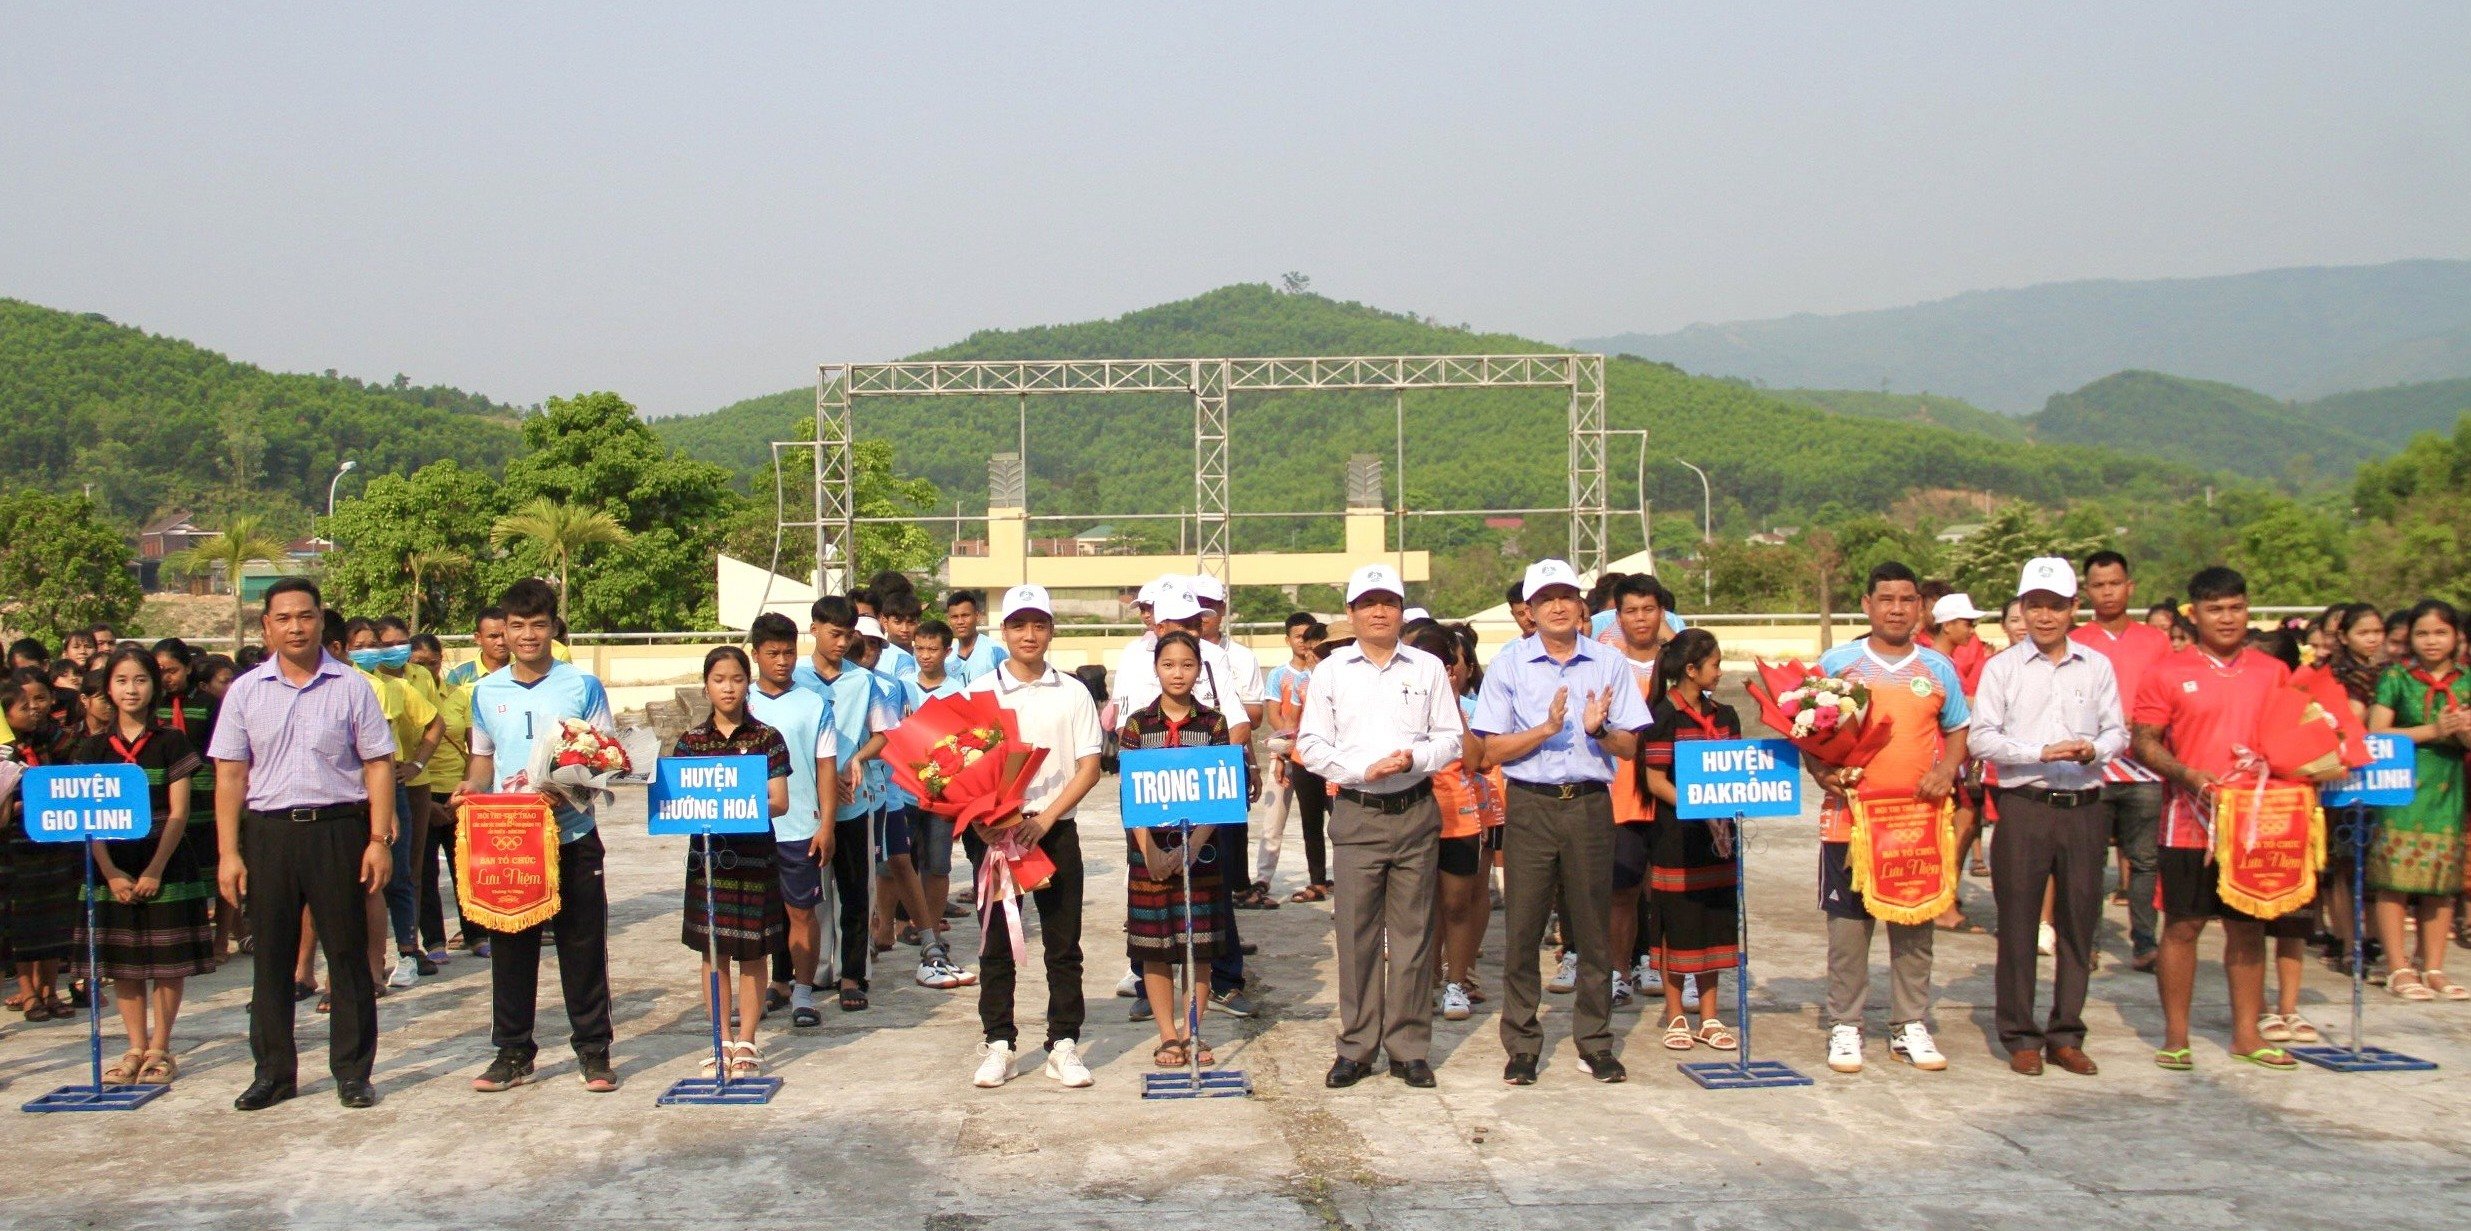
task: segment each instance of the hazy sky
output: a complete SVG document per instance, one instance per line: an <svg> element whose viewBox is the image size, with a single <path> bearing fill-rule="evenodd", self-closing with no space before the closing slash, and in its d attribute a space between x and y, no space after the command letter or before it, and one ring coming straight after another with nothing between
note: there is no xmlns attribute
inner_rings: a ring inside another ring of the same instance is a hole
<svg viewBox="0 0 2471 1231"><path fill-rule="evenodd" d="M1551 339L1759 316L1889 306L1984 287L2098 276L2151 277L2471 253L2471 5L1988 5L1941 5L940 5L924 16L882 17L893 6L53 4L0 6L0 294L106 315L272 367L455 384L510 401L612 387L654 413L692 412L812 380L818 360L890 358L990 328L1090 319L1300 268L1328 295Z"/></svg>

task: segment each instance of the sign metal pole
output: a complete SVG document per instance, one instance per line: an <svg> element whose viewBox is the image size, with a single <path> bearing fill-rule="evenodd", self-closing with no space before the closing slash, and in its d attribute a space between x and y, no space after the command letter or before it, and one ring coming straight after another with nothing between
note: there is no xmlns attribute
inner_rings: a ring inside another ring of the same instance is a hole
<svg viewBox="0 0 2471 1231"><path fill-rule="evenodd" d="M2349 832L2352 853L2353 921L2350 949L2352 1012L2349 1049L2327 1044L2286 1047L2286 1051L2297 1059L2337 1072L2391 1072L2432 1071L2439 1067L2436 1063L2384 1048L2367 1046L2362 1042L2366 975L2365 948L2366 899L2365 864L2375 822L2366 803L2353 802L2347 807L2348 819L2342 827Z"/></svg>
<svg viewBox="0 0 2471 1231"><path fill-rule="evenodd" d="M1183 869L1181 892L1184 958L1180 1017L1186 1022L1187 1060L1184 1073L1152 1071L1144 1075L1143 1100L1247 1097L1253 1093L1249 1075L1238 1069L1201 1069L1198 1057L1202 1015L1201 1000L1204 974L1199 966L1194 938L1193 871L1210 853L1196 851L1192 840L1193 824L1188 816L1175 820Z"/></svg>
<svg viewBox="0 0 2471 1231"><path fill-rule="evenodd" d="M705 913L708 1011L714 1067L711 1077L687 1077L674 1082L657 1100L657 1105L758 1106L768 1103L784 1085L783 1079L772 1075L733 1077L729 1072L722 995L724 979L717 943L718 924L714 883L714 857L715 825L707 818L696 833ZM673 759L663 759L652 805L656 827L659 823L660 797L668 791L665 780ZM752 1014L760 1021L762 1001L741 1002L736 1006L742 1023ZM758 771L748 775L757 783L764 781Z"/></svg>
<svg viewBox="0 0 2471 1231"><path fill-rule="evenodd" d="M1734 807L1731 815L1737 946L1735 1000L1738 1022L1736 1056L1730 1061L1678 1062L1677 1069L1701 1086L1712 1091L1810 1086L1813 1080L1779 1060L1752 1060L1752 1016L1750 1006L1750 929L1747 896L1747 859L1749 807ZM1761 816L1799 814L1799 755L1784 741L1689 741L1677 747L1674 773L1677 790L1717 778L1708 767L1707 753L1730 753L1739 764L1759 766L1751 772L1782 782L1790 800L1758 805ZM1705 805L1676 805L1677 816L1695 823L1710 823L1726 819L1720 811L1711 816ZM1679 755L1685 746L1695 755Z"/></svg>
<svg viewBox="0 0 2471 1231"><path fill-rule="evenodd" d="M90 1031L89 1084L62 1087L20 1105L26 1113L134 1110L170 1091L166 1084L104 1084L102 1058L102 1003L105 994L100 974L95 879L94 838L90 837L91 817L79 812L77 839L83 855L83 888ZM138 805L148 821L139 837L152 832L151 817L143 811L148 799L142 775L136 779ZM27 783L20 782L20 806L31 807L24 797ZM63 773L75 773L71 767L60 767ZM29 821L28 833L35 832Z"/></svg>

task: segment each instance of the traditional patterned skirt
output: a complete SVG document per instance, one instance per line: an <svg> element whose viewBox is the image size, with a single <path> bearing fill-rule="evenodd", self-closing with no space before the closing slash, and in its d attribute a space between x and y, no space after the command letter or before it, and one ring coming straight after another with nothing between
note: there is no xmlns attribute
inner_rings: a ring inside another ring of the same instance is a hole
<svg viewBox="0 0 2471 1231"><path fill-rule="evenodd" d="M107 886L98 884L87 890L94 898L97 951L101 978L135 980L175 979L210 973L216 968L215 936L208 910L214 887L200 881L186 840L166 863L158 896L150 901L122 904L114 898ZM116 867L135 874L153 855L151 840L111 844L110 854ZM75 962L83 965L85 930L82 909L77 925Z"/></svg>
<svg viewBox="0 0 2471 1231"><path fill-rule="evenodd" d="M1186 875L1151 881L1136 842L1128 835L1128 904L1126 926L1127 957L1133 962L1183 963L1188 921L1195 961L1206 963L1217 957L1234 928L1233 899L1217 866L1208 862L1190 869L1190 907L1186 906Z"/></svg>
<svg viewBox="0 0 2471 1231"><path fill-rule="evenodd" d="M716 955L725 960L748 962L763 961L786 933L786 916L779 888L774 838L769 832L712 837L712 933ZM682 944L700 953L705 952L708 931L701 837L690 843L684 891Z"/></svg>
<svg viewBox="0 0 2471 1231"><path fill-rule="evenodd" d="M1719 854L1715 838L1716 823L1663 819L1650 824L1648 890L1662 929L1656 948L1658 967L1668 979L1677 975L1729 971L1737 965L1738 926L1735 863L1730 853Z"/></svg>
<svg viewBox="0 0 2471 1231"><path fill-rule="evenodd" d="M2410 806L2378 810L2378 824L2366 855L2365 881L2370 890L2412 894L2454 894L2464 890L2463 839L2460 792L2432 789L2426 783Z"/></svg>
<svg viewBox="0 0 2471 1231"><path fill-rule="evenodd" d="M76 843L37 843L25 838L22 828L13 823L7 836L8 890L5 902L6 926L0 929L8 938L11 960L21 962L68 959L77 951L75 943L80 913L79 889L83 878L83 855Z"/></svg>

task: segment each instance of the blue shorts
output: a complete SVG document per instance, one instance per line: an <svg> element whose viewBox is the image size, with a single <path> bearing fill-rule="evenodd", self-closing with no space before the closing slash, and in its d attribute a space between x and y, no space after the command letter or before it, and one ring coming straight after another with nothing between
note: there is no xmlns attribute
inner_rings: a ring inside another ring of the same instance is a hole
<svg viewBox="0 0 2471 1231"><path fill-rule="evenodd" d="M912 818L916 815L911 809L885 810L875 814L875 837L877 864L879 871L891 858L909 856L912 846Z"/></svg>
<svg viewBox="0 0 2471 1231"><path fill-rule="evenodd" d="M954 827L952 819L922 809L911 812L911 854L918 873L925 876L950 876L953 868Z"/></svg>
<svg viewBox="0 0 2471 1231"><path fill-rule="evenodd" d="M819 904L823 893L823 871L821 863L813 855L811 838L791 841L776 839L776 867L781 896L785 906L809 911Z"/></svg>

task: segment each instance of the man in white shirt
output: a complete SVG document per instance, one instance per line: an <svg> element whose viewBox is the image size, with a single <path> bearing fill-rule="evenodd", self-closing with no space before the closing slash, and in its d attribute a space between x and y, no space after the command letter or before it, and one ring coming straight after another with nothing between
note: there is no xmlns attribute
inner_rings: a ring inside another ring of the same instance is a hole
<svg viewBox="0 0 2471 1231"><path fill-rule="evenodd" d="M1356 570L1345 595L1357 642L1329 656L1311 677L1296 739L1304 766L1339 787L1327 830L1332 845L1340 1026L1336 1060L1324 1080L1329 1088L1346 1088L1370 1074L1376 1048L1387 1054L1390 1074L1418 1088L1436 1084L1430 1065L1434 923L1441 821L1429 777L1461 756L1464 729L1456 696L1440 660L1400 643L1405 587L1392 567L1376 564Z"/></svg>
<svg viewBox="0 0 2471 1231"><path fill-rule="evenodd" d="M1101 734L1096 708L1085 686L1046 662L1053 635L1052 603L1043 587L1022 584L1006 592L999 612L1007 658L968 685L969 695L992 695L1016 717L1022 739L1049 752L1027 789L1019 826L1053 862L1056 871L1046 886L1030 895L1037 909L1048 989L1046 1076L1072 1088L1087 1087L1093 1079L1078 1053L1078 1039L1087 1011L1082 988L1083 954L1080 942L1084 872L1073 812L1100 777ZM985 1038L973 1083L982 1088L1000 1087L1011 1075L1018 1034L1014 1019L1015 968L1007 917L994 903L985 903L988 919L981 964L979 1011ZM974 830L965 835L965 847L974 865L983 865L990 853L985 837Z"/></svg>

